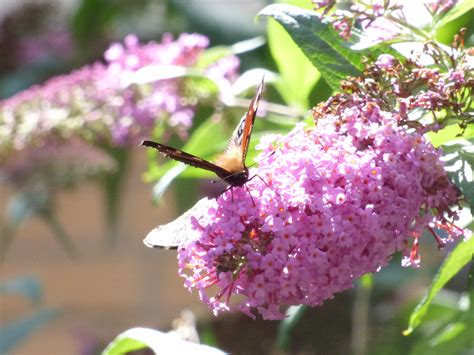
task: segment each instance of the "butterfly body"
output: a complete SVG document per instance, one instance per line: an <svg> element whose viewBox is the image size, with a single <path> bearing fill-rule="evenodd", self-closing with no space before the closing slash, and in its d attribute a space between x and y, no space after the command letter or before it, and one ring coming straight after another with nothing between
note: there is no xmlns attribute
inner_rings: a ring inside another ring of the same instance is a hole
<svg viewBox="0 0 474 355"><path fill-rule="evenodd" d="M255 118L260 98L263 88L264 81L263 78L255 96L251 102L248 110L237 126L232 135L226 150L218 157L214 163L172 147L156 142L146 140L141 143L141 145L154 148L164 155L174 160L182 162L188 165L210 171L214 173L221 179L232 187L239 187L244 185L249 179L249 172L245 162Z"/></svg>

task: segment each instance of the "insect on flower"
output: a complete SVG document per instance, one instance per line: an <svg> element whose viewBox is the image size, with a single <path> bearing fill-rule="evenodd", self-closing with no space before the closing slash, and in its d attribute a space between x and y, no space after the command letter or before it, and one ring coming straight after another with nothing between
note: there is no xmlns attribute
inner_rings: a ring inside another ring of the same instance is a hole
<svg viewBox="0 0 474 355"><path fill-rule="evenodd" d="M211 162L175 148L156 142L145 140L140 145L154 148L167 157L186 164L195 167L213 172L221 179L232 187L240 187L250 180L248 168L245 164L245 161L249 146L250 139L259 102L264 84L264 79L263 77L255 96L251 102L248 110L239 123L233 133L226 149L217 159L215 163Z"/></svg>

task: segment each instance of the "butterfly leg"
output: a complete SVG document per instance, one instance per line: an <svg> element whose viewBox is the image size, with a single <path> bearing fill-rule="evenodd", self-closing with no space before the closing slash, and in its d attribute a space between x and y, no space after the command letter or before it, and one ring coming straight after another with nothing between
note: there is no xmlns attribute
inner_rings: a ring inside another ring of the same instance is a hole
<svg viewBox="0 0 474 355"><path fill-rule="evenodd" d="M234 198L233 191L234 186L230 186L226 188L226 189L222 191L221 195L230 190L231 192L231 198L232 202L234 202Z"/></svg>
<svg viewBox="0 0 474 355"><path fill-rule="evenodd" d="M249 186L248 188L247 184L244 184L245 187L252 201L254 207L256 207L256 205L250 191Z"/></svg>
<svg viewBox="0 0 474 355"><path fill-rule="evenodd" d="M271 190L276 193L279 197L281 195L273 189L272 188L260 175L256 174L257 175L253 175L251 178L250 177L248 181L250 181L257 177Z"/></svg>

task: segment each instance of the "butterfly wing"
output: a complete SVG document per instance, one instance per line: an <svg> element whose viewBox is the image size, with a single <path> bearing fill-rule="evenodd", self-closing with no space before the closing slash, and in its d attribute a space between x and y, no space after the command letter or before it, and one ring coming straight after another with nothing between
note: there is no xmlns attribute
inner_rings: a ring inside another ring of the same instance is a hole
<svg viewBox="0 0 474 355"><path fill-rule="evenodd" d="M238 149L241 154L242 160L245 163L246 156L248 151L250 139L259 103L264 84L264 77L263 77L256 94L250 103L249 108L247 112L242 118L233 133L230 140L227 150Z"/></svg>
<svg viewBox="0 0 474 355"><path fill-rule="evenodd" d="M177 161L182 162L188 165L206 170L213 172L222 179L228 176L230 172L223 168L208 161L193 155L172 147L159 143L152 141L145 140L140 144L143 146L151 147L157 150L165 156Z"/></svg>

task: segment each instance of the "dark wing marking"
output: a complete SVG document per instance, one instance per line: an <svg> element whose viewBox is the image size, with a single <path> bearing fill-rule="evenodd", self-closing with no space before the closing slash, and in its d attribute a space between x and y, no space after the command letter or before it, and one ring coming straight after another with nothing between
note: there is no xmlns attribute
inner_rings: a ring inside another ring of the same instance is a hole
<svg viewBox="0 0 474 355"><path fill-rule="evenodd" d="M229 146L233 146L240 147L242 154L242 161L245 162L246 156L248 151L250 139L259 103L264 84L264 78L263 76L260 84L256 94L250 103L249 108L246 114L244 115L234 131L231 138Z"/></svg>
<svg viewBox="0 0 474 355"><path fill-rule="evenodd" d="M151 147L157 150L165 156L188 165L210 171L215 173L219 177L223 179L227 177L232 174L232 173L223 168L208 161L193 155L172 147L152 141L145 140L140 144L143 146Z"/></svg>

